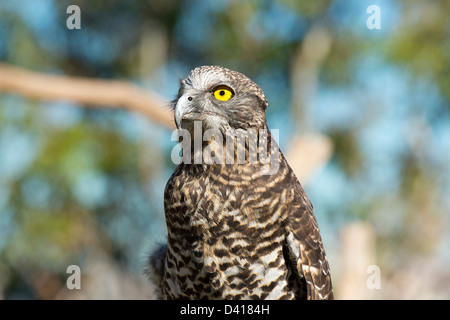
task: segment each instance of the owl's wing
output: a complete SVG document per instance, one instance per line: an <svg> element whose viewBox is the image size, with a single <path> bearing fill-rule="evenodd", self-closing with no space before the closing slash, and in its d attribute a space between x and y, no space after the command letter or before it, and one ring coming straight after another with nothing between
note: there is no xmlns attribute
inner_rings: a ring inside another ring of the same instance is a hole
<svg viewBox="0 0 450 320"><path fill-rule="evenodd" d="M298 190L295 191L296 197L288 219L286 239L287 258L295 276L297 277L296 281L302 282L296 286L301 290L305 290L304 286L306 286L306 297L308 300L333 299L333 292L329 267L326 255L323 246L317 222L314 215L312 206L306 196L300 185Z"/></svg>

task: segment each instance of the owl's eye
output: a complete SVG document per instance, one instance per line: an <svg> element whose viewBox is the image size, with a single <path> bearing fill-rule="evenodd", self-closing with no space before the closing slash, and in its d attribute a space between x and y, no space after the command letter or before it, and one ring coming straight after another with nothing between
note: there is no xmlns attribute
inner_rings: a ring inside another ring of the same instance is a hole
<svg viewBox="0 0 450 320"><path fill-rule="evenodd" d="M220 101L226 101L230 100L233 96L233 92L232 89L226 86L220 86L216 88L215 88L213 93L215 98Z"/></svg>

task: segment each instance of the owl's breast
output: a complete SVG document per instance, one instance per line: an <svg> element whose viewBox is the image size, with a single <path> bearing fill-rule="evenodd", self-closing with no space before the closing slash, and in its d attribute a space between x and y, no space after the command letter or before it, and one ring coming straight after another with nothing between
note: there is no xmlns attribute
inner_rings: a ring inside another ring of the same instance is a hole
<svg viewBox="0 0 450 320"><path fill-rule="evenodd" d="M260 198L261 191L256 188L241 188L229 183L223 183L211 176L201 177L179 172L173 175L166 188L165 197L165 204L168 233L168 244L166 276L168 292L177 292L177 297L192 298L260 298L276 299L281 297L292 298L294 294L290 291L287 281L287 269L285 265L282 250L284 238L283 228L280 227L284 210L281 202L273 203Z"/></svg>

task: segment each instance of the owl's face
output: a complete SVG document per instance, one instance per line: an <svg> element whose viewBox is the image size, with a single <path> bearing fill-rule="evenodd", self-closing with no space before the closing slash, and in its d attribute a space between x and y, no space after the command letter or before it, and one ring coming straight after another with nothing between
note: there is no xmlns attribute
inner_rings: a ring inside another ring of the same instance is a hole
<svg viewBox="0 0 450 320"><path fill-rule="evenodd" d="M260 129L266 127L265 111L268 105L268 103L261 89L251 80L241 73L217 66L203 66L198 67L191 71L188 77L180 81L180 88L177 98L174 102L175 120L177 127L185 129L192 130L195 121L201 121L204 129L217 129L223 132L230 129Z"/></svg>

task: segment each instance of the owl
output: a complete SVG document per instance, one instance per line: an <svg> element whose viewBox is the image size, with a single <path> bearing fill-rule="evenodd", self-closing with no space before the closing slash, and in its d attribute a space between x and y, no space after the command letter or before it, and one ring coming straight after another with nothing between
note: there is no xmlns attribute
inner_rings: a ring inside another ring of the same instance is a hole
<svg viewBox="0 0 450 320"><path fill-rule="evenodd" d="M193 69L187 77L180 81L180 89L173 103L174 119L178 129L192 137L186 140L188 148L183 149L183 160L174 171L167 183L164 193L164 205L167 228L167 243L159 245L149 257L149 269L161 299L333 299L333 294L329 266L312 205L269 130L266 120L267 99L258 85L241 73L217 66L202 66ZM200 133L215 132L213 139L206 139ZM243 157L237 157L243 149Z"/></svg>

